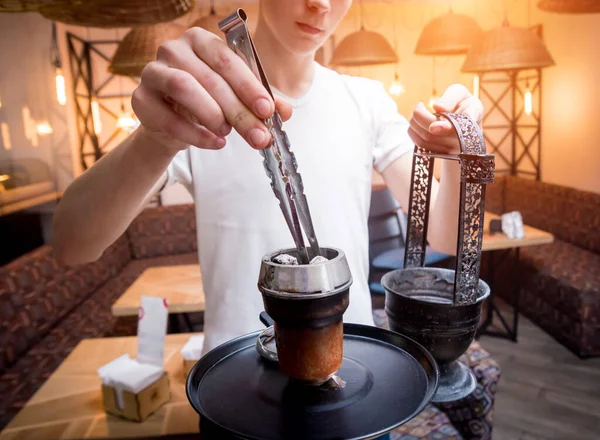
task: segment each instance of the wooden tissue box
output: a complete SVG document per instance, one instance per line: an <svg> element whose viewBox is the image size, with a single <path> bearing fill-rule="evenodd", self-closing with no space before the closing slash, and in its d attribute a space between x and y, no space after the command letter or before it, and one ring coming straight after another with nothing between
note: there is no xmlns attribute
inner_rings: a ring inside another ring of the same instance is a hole
<svg viewBox="0 0 600 440"><path fill-rule="evenodd" d="M102 384L102 397L105 410L107 413L130 420L139 422L143 421L149 416L170 400L170 384L168 374L165 372L158 380L141 391L136 394L127 391L123 391L123 410L117 404L115 389L106 385Z"/></svg>

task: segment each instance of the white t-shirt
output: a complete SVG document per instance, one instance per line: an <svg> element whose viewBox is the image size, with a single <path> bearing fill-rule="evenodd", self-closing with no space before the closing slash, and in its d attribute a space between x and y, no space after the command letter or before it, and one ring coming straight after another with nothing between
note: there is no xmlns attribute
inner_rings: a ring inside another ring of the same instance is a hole
<svg viewBox="0 0 600 440"><path fill-rule="evenodd" d="M398 113L397 107L378 81L339 74L316 63L315 74L310 90L301 98L293 99L273 91L293 104L293 116L284 125L297 160L320 247L339 247L346 255L353 278L349 307L344 315L345 322L373 325L370 294L368 286L368 218L373 167L380 172L403 154L412 151L413 145L407 133L408 121ZM257 287L260 263L265 254L283 248L294 248L294 243L264 169L261 155L248 144L233 130L224 149L215 151L192 147L179 153L168 167L168 183L179 182L189 190L195 202L199 258L206 300L204 353L227 340L265 327L259 322L259 313L264 310L261 295Z"/></svg>

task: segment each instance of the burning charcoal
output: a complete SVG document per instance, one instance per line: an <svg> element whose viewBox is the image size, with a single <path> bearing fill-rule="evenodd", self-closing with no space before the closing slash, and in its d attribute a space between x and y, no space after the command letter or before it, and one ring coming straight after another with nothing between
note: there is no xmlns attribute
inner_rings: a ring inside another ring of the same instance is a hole
<svg viewBox="0 0 600 440"><path fill-rule="evenodd" d="M280 254L273 258L273 261L279 264L290 265L298 265L298 262L296 257L286 254Z"/></svg>
<svg viewBox="0 0 600 440"><path fill-rule="evenodd" d="M320 256L315 256L310 262L310 264L317 264L322 263L328 261L329 261L326 257Z"/></svg>

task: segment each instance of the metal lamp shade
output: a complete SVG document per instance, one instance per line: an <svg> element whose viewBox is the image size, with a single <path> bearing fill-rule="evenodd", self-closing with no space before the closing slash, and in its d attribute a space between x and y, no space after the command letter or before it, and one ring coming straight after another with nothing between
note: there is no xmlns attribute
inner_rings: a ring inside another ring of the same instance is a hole
<svg viewBox="0 0 600 440"><path fill-rule="evenodd" d="M159 45L167 40L179 38L185 30L184 27L171 23L162 23L158 25L137 27L131 30L124 38L119 45L112 59L108 69L110 72L117 75L139 77L146 64L156 59L156 55Z"/></svg>
<svg viewBox="0 0 600 440"><path fill-rule="evenodd" d="M554 61L540 37L529 29L504 25L504 26L485 32L482 38L474 43L467 55L461 70L465 72L475 73L497 71L515 70L547 67L553 65Z"/></svg>
<svg viewBox="0 0 600 440"><path fill-rule="evenodd" d="M600 0L543 0L538 3L538 9L550 12L574 14L595 13L600 13Z"/></svg>
<svg viewBox="0 0 600 440"><path fill-rule="evenodd" d="M47 5L40 8L39 12L45 17L51 20L74 25L104 28L131 27L157 24L171 21L184 15L193 7L195 0L88 0L84 1L72 0L63 0L59 1L48 1Z"/></svg>
<svg viewBox="0 0 600 440"><path fill-rule="evenodd" d="M420 36L416 46L415 53L419 55L453 55L466 54L474 42L480 39L483 34L483 32L473 18L466 16L450 12L430 21L424 28Z"/></svg>
<svg viewBox="0 0 600 440"><path fill-rule="evenodd" d="M385 64L390 64L398 62L398 57L393 49L385 37L378 33L362 29L345 37L335 49L330 64L333 66L361 66Z"/></svg>

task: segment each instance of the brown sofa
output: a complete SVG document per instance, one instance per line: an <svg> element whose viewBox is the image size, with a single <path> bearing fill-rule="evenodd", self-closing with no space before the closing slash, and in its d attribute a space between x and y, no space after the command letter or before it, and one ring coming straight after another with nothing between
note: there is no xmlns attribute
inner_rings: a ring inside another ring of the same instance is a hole
<svg viewBox="0 0 600 440"><path fill-rule="evenodd" d="M520 252L521 283L520 306L522 313L545 330L580 357L600 356L600 194L592 193L512 176L497 177L495 183L489 187L486 199L486 209L499 214L519 210L525 223L553 234L556 239L552 244L522 248ZM494 279L499 281L493 287L494 292L504 298L510 303L514 302L513 291L510 287L511 276L508 265L503 265Z"/></svg>
<svg viewBox="0 0 600 440"><path fill-rule="evenodd" d="M8 422L78 343L85 338L135 334L137 319L116 319L111 314L111 305L148 266L197 263L197 247L193 206L176 206L147 209L133 222L125 233L96 262L75 267L62 266L54 259L50 245L43 246L0 268L0 409L0 429Z"/></svg>
<svg viewBox="0 0 600 440"><path fill-rule="evenodd" d="M119 320L111 315L111 305L147 267L174 264L189 264L197 262L197 247L194 211L192 204L145 209L121 237L94 263L73 267L60 266L53 257L50 246L44 246L0 268L0 347L0 429L4 427L78 343L85 338L135 335L137 319ZM412 440L422 438L445 440L490 439L492 430L494 397L500 374L498 363L475 341L464 357L474 371L478 380L477 391L461 401L435 406L431 405L415 419L392 434L394 440ZM374 317L378 326L386 327L383 310L374 310Z"/></svg>

